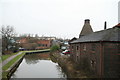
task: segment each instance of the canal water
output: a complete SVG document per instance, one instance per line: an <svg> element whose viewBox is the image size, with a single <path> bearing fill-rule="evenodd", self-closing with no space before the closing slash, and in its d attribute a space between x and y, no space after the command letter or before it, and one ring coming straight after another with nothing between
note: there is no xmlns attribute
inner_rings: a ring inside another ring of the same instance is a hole
<svg viewBox="0 0 120 80"><path fill-rule="evenodd" d="M62 70L60 66L59 67L58 63L55 63L54 60L51 59L49 53L39 53L35 54L31 54L25 55L24 59L23 60L19 66L16 70L11 77L12 78L65 78L66 80L66 75Z"/></svg>

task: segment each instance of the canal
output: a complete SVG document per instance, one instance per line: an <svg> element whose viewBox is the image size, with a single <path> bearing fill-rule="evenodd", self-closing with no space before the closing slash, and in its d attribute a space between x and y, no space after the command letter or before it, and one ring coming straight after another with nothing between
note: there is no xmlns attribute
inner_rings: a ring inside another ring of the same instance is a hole
<svg viewBox="0 0 120 80"><path fill-rule="evenodd" d="M52 58L51 60L49 53L50 54L49 52L45 53L41 53L31 54L25 55L24 59L23 60L19 66L16 70L11 77L12 78L65 78L66 80L66 75L62 70L60 66L59 67L58 63L53 62Z"/></svg>

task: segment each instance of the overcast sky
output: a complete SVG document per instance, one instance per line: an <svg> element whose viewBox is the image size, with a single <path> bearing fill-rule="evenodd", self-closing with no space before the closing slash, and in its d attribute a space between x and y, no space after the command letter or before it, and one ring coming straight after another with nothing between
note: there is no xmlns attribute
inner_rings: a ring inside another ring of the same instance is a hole
<svg viewBox="0 0 120 80"><path fill-rule="evenodd" d="M90 19L90 22L92 27L94 31L98 31L104 29L104 22L107 21L107 28L110 28L117 24L118 24L118 1L120 1L120 0L0 0L0 11L1 17L0 15L1 21L0 25L9 25L14 26L15 29L18 34L22 34L26 33L37 34L47 36L53 36L65 38L69 38L78 37L81 30L83 26L85 18L86 19Z"/></svg>

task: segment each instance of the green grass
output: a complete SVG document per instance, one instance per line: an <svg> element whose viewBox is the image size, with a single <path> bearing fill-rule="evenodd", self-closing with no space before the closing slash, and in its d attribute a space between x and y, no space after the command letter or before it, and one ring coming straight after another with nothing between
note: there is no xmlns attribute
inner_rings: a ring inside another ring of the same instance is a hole
<svg viewBox="0 0 120 80"><path fill-rule="evenodd" d="M23 53L19 55L14 58L10 61L4 66L2 67L3 73L2 71L2 76L3 78L7 78L7 75L9 71L5 71L12 66L19 58L20 60L20 56L21 58L24 54L25 56L25 53Z"/></svg>
<svg viewBox="0 0 120 80"><path fill-rule="evenodd" d="M3 72L2 74L2 78L7 78L7 76L8 72Z"/></svg>
<svg viewBox="0 0 120 80"><path fill-rule="evenodd" d="M7 78L7 76L8 72L5 71L9 69L7 68L10 68L19 58L20 60L20 56L21 58L24 54L25 55L26 52L30 52L39 51L51 50L49 49L45 49L43 50L37 50L25 51L20 51L23 52L23 53L17 56L10 61L5 65L2 67L3 72L2 75L3 78ZM13 53L9 55L2 55L2 61L6 60L8 58L13 55L17 54L18 53Z"/></svg>
<svg viewBox="0 0 120 80"><path fill-rule="evenodd" d="M3 61L10 57L11 56L15 55L19 52L15 53L13 53L5 55L3 55L1 56L2 60Z"/></svg>
<svg viewBox="0 0 120 80"><path fill-rule="evenodd" d="M49 49L44 49L42 50L36 50L24 51L20 51L23 52L33 52L42 51L51 50Z"/></svg>
<svg viewBox="0 0 120 80"><path fill-rule="evenodd" d="M59 50L61 48L57 45L53 45L50 49L51 52L54 52Z"/></svg>
<svg viewBox="0 0 120 80"><path fill-rule="evenodd" d="M2 55L1 59L2 57L2 61L3 61L10 57L11 56L15 55L19 52L10 54L4 55ZM43 50L37 50L25 51L20 51L23 52L33 52L36 51L34 52L40 51L51 50L49 49L45 49Z"/></svg>
<svg viewBox="0 0 120 80"><path fill-rule="evenodd" d="M2 61L0 56L0 58L0 64Z"/></svg>
<svg viewBox="0 0 120 80"><path fill-rule="evenodd" d="M25 54L26 53L23 53L19 55L14 58L10 61L4 66L3 65L2 70L6 70L14 64L19 58Z"/></svg>

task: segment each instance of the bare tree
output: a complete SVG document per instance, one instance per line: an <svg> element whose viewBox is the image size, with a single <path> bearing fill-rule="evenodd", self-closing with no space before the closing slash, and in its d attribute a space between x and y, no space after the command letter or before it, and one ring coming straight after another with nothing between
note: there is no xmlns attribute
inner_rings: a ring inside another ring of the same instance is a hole
<svg viewBox="0 0 120 80"><path fill-rule="evenodd" d="M11 26L5 26L7 27L3 26L2 26L0 31L2 35L2 53L4 54L5 51L9 51L12 47L15 47L16 43L15 45L15 40L14 39L15 35L16 35L13 27Z"/></svg>

